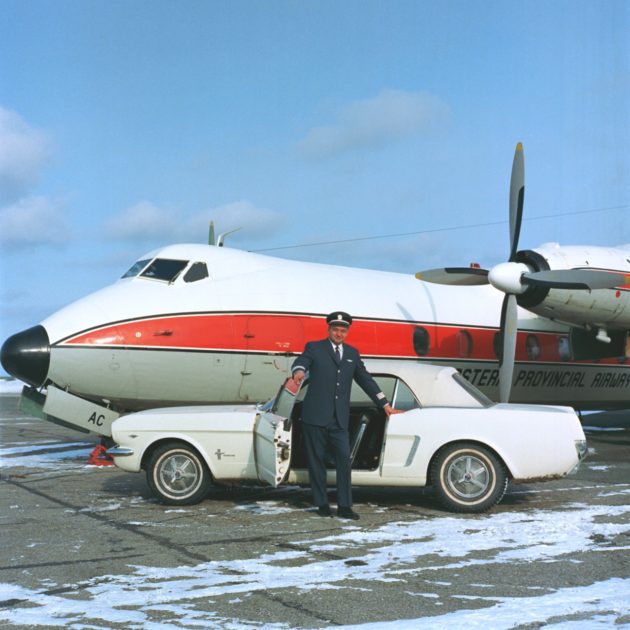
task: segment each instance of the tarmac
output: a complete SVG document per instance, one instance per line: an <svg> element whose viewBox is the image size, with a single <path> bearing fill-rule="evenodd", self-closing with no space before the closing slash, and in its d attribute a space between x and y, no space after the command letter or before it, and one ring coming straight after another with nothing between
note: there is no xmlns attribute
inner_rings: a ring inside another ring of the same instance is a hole
<svg viewBox="0 0 630 630"><path fill-rule="evenodd" d="M482 625L488 628L591 627L595 625L630 627L630 424L627 414L584 416L590 453L576 474L553 482L510 486L502 502L485 515L460 515L444 512L426 489L355 489L355 508L362 516L358 523L316 516L307 489L294 486L276 489L251 486L212 489L200 505L183 508L163 507L152 498L143 475L122 472L114 467L87 466L88 454L98 439L21 415L16 396L0 396L0 488L2 544L0 548L0 622L4 627L139 628L312 628L344 627L377 628L449 628Z"/></svg>

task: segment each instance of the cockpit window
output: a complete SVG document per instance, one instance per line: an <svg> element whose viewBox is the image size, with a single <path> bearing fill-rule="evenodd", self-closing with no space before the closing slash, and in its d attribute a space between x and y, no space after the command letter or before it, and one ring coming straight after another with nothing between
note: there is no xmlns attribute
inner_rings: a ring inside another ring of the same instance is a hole
<svg viewBox="0 0 630 630"><path fill-rule="evenodd" d="M157 258L149 265L141 275L143 277L170 282L173 282L181 272L187 265L189 261L184 260L164 259Z"/></svg>
<svg viewBox="0 0 630 630"><path fill-rule="evenodd" d="M143 259L145 260L140 260L134 263L132 266L122 277L123 278L133 277L139 274L147 265L151 259Z"/></svg>
<svg viewBox="0 0 630 630"><path fill-rule="evenodd" d="M191 266L187 271L183 277L184 281L188 283L197 281L208 277L209 275L206 263L200 262L194 262Z"/></svg>

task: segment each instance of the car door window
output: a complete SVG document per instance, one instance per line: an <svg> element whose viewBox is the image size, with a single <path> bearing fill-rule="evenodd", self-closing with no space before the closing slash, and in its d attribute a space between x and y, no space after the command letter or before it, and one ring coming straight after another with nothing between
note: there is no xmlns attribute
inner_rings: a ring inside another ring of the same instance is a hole
<svg viewBox="0 0 630 630"><path fill-rule="evenodd" d="M421 406L411 390L403 381L392 375L372 375L386 397L393 407L405 411L416 408ZM355 383L353 383L351 395L351 406L358 406L373 405L373 403L367 394Z"/></svg>
<svg viewBox="0 0 630 630"><path fill-rule="evenodd" d="M301 388L296 388L293 379L287 379L282 385L273 405L272 412L273 413L284 418L290 418L295 403L303 400L307 390L307 383L305 382Z"/></svg>
<svg viewBox="0 0 630 630"><path fill-rule="evenodd" d="M385 395L390 402L393 398L393 397L396 386L397 378L391 375L373 375L374 379L377 383L380 389ZM369 397L356 382L353 381L351 393L351 406L358 406L373 405L373 401Z"/></svg>
<svg viewBox="0 0 630 630"><path fill-rule="evenodd" d="M396 409L403 411L407 411L413 409L422 407L421 406L411 390L402 380L398 379L397 380L396 386L392 400L392 406Z"/></svg>

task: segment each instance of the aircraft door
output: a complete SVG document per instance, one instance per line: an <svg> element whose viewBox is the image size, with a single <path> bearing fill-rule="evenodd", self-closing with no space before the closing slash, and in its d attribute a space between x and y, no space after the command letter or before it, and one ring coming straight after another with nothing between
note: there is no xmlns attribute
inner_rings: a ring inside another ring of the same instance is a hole
<svg viewBox="0 0 630 630"><path fill-rule="evenodd" d="M298 317L268 314L270 315L252 315L247 318L244 329L245 345L246 351L239 394L240 399L259 401L269 396L269 392L274 390L281 376L287 376L294 357L302 352L304 345L304 333L302 323Z"/></svg>

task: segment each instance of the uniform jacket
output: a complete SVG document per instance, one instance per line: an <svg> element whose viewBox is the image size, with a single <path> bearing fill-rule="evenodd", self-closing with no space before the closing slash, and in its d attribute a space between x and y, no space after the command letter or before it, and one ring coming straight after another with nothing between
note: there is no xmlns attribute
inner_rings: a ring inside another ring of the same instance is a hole
<svg viewBox="0 0 630 630"><path fill-rule="evenodd" d="M348 429L351 385L354 380L378 406L383 407L389 402L365 367L356 348L344 343L341 361L337 362L332 344L328 338L320 341L308 342L303 352L293 363L292 372L299 369L309 372L308 389L302 406L302 421L308 424L326 426L337 419L341 427Z"/></svg>

